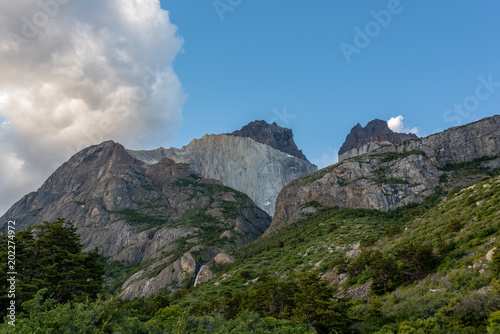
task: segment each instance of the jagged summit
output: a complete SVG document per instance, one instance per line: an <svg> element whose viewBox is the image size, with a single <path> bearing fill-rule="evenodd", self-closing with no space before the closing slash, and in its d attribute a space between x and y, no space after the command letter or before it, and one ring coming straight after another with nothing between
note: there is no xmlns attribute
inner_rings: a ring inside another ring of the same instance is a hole
<svg viewBox="0 0 500 334"><path fill-rule="evenodd" d="M251 138L257 142L268 145L278 150L299 158L308 161L306 157L301 150L299 150L293 139L293 133L291 129L285 128L278 125L274 122L270 124L262 120L258 120L249 123L241 129L228 134L232 136Z"/></svg>
<svg viewBox="0 0 500 334"><path fill-rule="evenodd" d="M390 129L385 121L377 119L371 121L363 128L359 123L352 128L346 139L346 140L339 150L339 162L350 157L367 153L382 146L393 144L397 144L404 141L418 138L415 134L397 133Z"/></svg>

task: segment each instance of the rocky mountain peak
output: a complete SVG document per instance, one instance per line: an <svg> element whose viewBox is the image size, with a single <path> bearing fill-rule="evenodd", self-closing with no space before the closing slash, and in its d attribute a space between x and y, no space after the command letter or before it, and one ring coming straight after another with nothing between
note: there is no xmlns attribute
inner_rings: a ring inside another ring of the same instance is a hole
<svg viewBox="0 0 500 334"><path fill-rule="evenodd" d="M111 141L107 141L100 144L91 146L86 148L72 156L69 160L58 168L44 183L38 191L44 193L60 194L77 190L86 185L92 185L98 180L106 175L113 170L121 170L129 168L136 169L143 169L143 162L136 159L127 153L125 148L120 144Z"/></svg>
<svg viewBox="0 0 500 334"><path fill-rule="evenodd" d="M109 141L82 150L56 170L38 191L28 194L12 206L1 219L0 231L5 230L7 220L17 220L16 228L22 229L46 221L53 221L59 217L72 221L77 229L85 251L98 248L100 253L112 261L122 261L125 265L148 261L121 288L122 298L132 298L152 295L165 288L172 292L186 284L186 279L194 276L199 265L215 257L219 252L248 242L260 236L270 224L271 218L246 195L231 188L222 185L220 181L204 177L194 171L190 165L165 158L153 165L149 165L131 156L122 145Z"/></svg>
<svg viewBox="0 0 500 334"><path fill-rule="evenodd" d="M270 124L265 121L254 121L244 126L241 130L235 131L227 135L250 138L258 142L268 145L278 150L299 158L308 161L303 152L299 150L293 139L293 134L291 129L285 128L278 125L274 122Z"/></svg>
<svg viewBox="0 0 500 334"><path fill-rule="evenodd" d="M458 185L462 186L497 173L500 166L500 114L426 137L380 147L377 151L350 159L346 159L334 165L293 181L283 188L278 196L272 226L266 231L267 235L311 213L316 212L318 207L358 208L373 209L384 211L391 210L412 203L421 203L425 198L434 194L445 187L452 189ZM468 172L461 171L462 168L468 168ZM357 132L357 125L351 133Z"/></svg>
<svg viewBox="0 0 500 334"><path fill-rule="evenodd" d="M397 144L404 141L418 138L415 134L397 133L391 130L388 126L387 122L379 119L371 120L364 128L359 123L352 128L346 139L346 140L339 150L339 162L350 157L367 153L382 146Z"/></svg>

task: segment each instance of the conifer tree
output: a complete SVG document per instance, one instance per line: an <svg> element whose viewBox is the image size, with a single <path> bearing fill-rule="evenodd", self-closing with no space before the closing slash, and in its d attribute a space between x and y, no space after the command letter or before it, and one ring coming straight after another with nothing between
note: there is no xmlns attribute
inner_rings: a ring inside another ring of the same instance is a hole
<svg viewBox="0 0 500 334"><path fill-rule="evenodd" d="M102 288L104 265L98 262L99 255L97 249L87 253L82 251L83 247L80 243L76 227L71 223L60 218L53 222L46 222L18 232L15 238L16 253L15 270L18 274L16 278L16 302L18 306L30 299L41 289L46 289L45 296L61 303L72 301L83 301L88 298L95 299ZM0 265L2 290L0 298L1 309L0 314L3 318L6 303L8 302L6 282L4 278L6 271L6 265L3 260ZM0 258L7 259L7 235L3 233L0 237Z"/></svg>

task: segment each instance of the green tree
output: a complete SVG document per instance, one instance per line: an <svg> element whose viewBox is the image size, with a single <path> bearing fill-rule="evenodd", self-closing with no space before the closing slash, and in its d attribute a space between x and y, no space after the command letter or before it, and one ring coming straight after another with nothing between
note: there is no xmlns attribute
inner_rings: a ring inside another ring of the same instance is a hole
<svg viewBox="0 0 500 334"><path fill-rule="evenodd" d="M361 253L351 261L349 265L347 266L347 270L350 278L354 278L357 277L363 273L368 265L369 265L371 257L372 257L372 252L365 249L363 249Z"/></svg>
<svg viewBox="0 0 500 334"><path fill-rule="evenodd" d="M428 244L422 244L415 242L403 242L395 247L395 255L399 260L400 264L399 268L409 284L413 282L413 281L422 279L434 270L439 263L439 259L434 254L432 245Z"/></svg>
<svg viewBox="0 0 500 334"><path fill-rule="evenodd" d="M33 299L26 301L23 305L24 309L30 314L25 317L21 317L17 320L16 327L11 326L6 323L0 325L0 333L90 333L94 334L105 333L113 333L112 328L116 323L124 322L123 316L118 308L119 302L118 297L114 297L108 300L98 299L92 302L70 303L58 304L57 301L46 297L47 289L41 289L34 295Z"/></svg>
<svg viewBox="0 0 500 334"><path fill-rule="evenodd" d="M343 300L334 300L336 289L331 286L325 281L318 277L318 272L310 272L296 275L295 282L297 289L293 297L294 307L292 311L293 317L291 318L302 322L312 324L319 333L344 332L349 328L351 321L348 314L351 304Z"/></svg>
<svg viewBox="0 0 500 334"><path fill-rule="evenodd" d="M374 293L378 295L382 295L395 289L402 283L402 278L396 261L393 256L389 255L385 255L380 252L381 251L377 251L372 254L371 258L370 265L372 269L372 275L373 281L371 289Z"/></svg>
<svg viewBox="0 0 500 334"><path fill-rule="evenodd" d="M488 333L493 334L500 334L500 311L496 311L492 313L491 313L488 320L488 328L487 326Z"/></svg>
<svg viewBox="0 0 500 334"><path fill-rule="evenodd" d="M493 250L492 263L492 268L496 274L500 273L500 250L497 248L494 252Z"/></svg>
<svg viewBox="0 0 500 334"><path fill-rule="evenodd" d="M88 298L95 299L102 288L104 265L98 262L99 255L96 249L88 254L82 251L83 247L79 242L79 237L73 224L58 218L55 222L43 222L43 223L18 232L15 238L16 252L15 270L18 272L16 284L16 300L18 305L32 298L38 290L45 289L47 297L59 303L64 303L70 301L83 301ZM7 258L7 236L3 233L0 237L0 254L1 258ZM7 302L5 285L2 292L1 303ZM1 284L5 284L6 280L2 280ZM5 312L3 306L1 312ZM5 313L0 313L2 317Z"/></svg>
<svg viewBox="0 0 500 334"><path fill-rule="evenodd" d="M401 233L401 227L395 224L393 224L384 232L384 236L386 236L392 238Z"/></svg>

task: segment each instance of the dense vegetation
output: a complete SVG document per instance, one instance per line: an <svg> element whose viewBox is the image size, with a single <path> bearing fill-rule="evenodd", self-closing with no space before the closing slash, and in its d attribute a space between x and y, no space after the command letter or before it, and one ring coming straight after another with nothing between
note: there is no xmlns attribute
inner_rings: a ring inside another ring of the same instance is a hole
<svg viewBox="0 0 500 334"><path fill-rule="evenodd" d="M222 270L213 282L188 292L176 303L194 312L207 311L206 305L223 305L238 310L242 303L233 303L234 295L245 301L248 295L262 296L266 300L273 300L273 294L260 288L263 273L279 284L290 284L297 272L315 272L347 293L336 295L356 297L356 291L369 291L362 298L343 304L343 309L348 311L341 332L368 333L484 333L498 333L500 294L499 286L500 252L495 252L491 262L485 259L486 253L497 246L500 227L500 177L485 179L473 187L458 189L448 195L440 194L428 198L424 203L386 212L366 210L323 208L317 203L308 203L304 206L315 206L319 211L272 235L234 250L232 254L240 260ZM253 307L247 303L245 307L265 316L266 312Z"/></svg>
<svg viewBox="0 0 500 334"><path fill-rule="evenodd" d="M67 292L68 286L79 286L51 280L50 271L37 272L43 284L31 278L24 300L22 313L18 314L17 326L0 325L0 332L38 333L208 333L496 333L500 333L500 252L494 252L491 261L486 260L486 254L500 245L500 176L485 179L472 186L429 197L421 204L413 204L387 213L373 210L326 208L314 202L304 205L315 207L318 211L267 237L234 249L230 252L238 261L226 266L211 266L217 277L195 288L186 287L172 295L126 301L104 294L97 298L96 285L82 286L74 292ZM444 168L450 173L456 170L478 170L477 165L451 166ZM129 269L116 263L110 273L118 277ZM52 245L68 242L53 234L46 233ZM30 239L28 232L19 232L17 242ZM60 247L80 254L82 248ZM37 238L25 243L36 243L42 236L37 228ZM75 241L74 229L66 234ZM64 223L59 221L54 227L64 229ZM95 260L89 270L99 270ZM77 257L86 256L96 259L95 252ZM92 295L88 301L81 296Z"/></svg>
<svg viewBox="0 0 500 334"><path fill-rule="evenodd" d="M6 273L14 270L17 272L15 284L15 300L17 305L17 312L25 311L25 303L32 299L37 293L42 294L56 303L63 304L69 302L81 302L96 299L102 288L103 281L104 265L98 262L99 255L97 250L88 253L82 252L82 246L79 242L79 237L74 226L61 218L54 222L45 222L39 225L18 232L14 239L15 245L15 260L11 269L7 268L6 260L0 263L0 283L2 292L0 296L0 314L3 318L6 314L7 307L13 298L8 298L7 292L9 283L6 278L13 276ZM0 255L3 259L7 259L8 249L8 240L12 241L8 234L1 234L0 239Z"/></svg>

